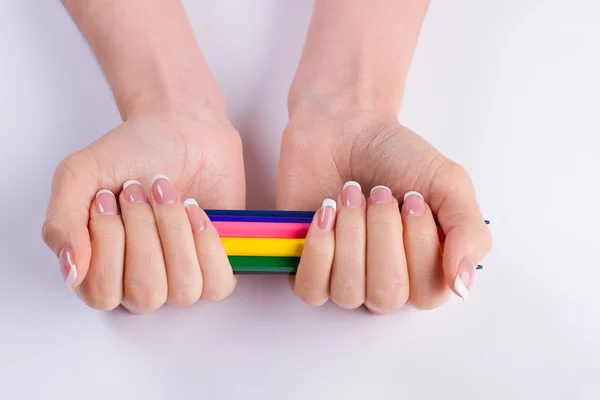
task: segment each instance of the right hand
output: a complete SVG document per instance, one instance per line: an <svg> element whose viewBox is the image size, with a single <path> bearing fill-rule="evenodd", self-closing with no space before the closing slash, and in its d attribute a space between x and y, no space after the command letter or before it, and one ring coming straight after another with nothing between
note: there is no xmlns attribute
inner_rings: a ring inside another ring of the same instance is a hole
<svg viewBox="0 0 600 400"><path fill-rule="evenodd" d="M182 199L193 198L204 208L243 209L245 205L245 180L241 140L236 130L222 117L193 117L183 113L166 112L135 115L87 147L65 158L55 171L47 214L43 227L43 240L58 257L62 274L69 288L75 291L92 308L109 311L121 304L131 312L139 313L153 311L165 303L183 307L193 304L200 298L216 301L226 298L235 287L235 278L216 231L202 210L193 205L183 208ZM124 183L134 179L141 184L130 184L123 190ZM153 180L160 173L170 178Z"/></svg>

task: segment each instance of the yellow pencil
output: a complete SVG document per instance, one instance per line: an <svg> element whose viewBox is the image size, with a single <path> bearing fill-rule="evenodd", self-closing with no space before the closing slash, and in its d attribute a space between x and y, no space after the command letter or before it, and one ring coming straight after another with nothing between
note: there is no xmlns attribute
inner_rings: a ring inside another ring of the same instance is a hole
<svg viewBox="0 0 600 400"><path fill-rule="evenodd" d="M305 239L269 238L244 238L222 237L221 241L228 256L266 256L289 257L301 257Z"/></svg>

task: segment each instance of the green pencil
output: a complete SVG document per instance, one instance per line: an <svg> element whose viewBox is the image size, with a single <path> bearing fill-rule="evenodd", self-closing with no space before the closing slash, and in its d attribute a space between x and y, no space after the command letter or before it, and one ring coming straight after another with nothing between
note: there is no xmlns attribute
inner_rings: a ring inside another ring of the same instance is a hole
<svg viewBox="0 0 600 400"><path fill-rule="evenodd" d="M269 257L247 256L228 256L231 265L233 270L234 274L288 274L292 275L296 273L300 258L298 257ZM483 265L478 265L477 270L482 269Z"/></svg>

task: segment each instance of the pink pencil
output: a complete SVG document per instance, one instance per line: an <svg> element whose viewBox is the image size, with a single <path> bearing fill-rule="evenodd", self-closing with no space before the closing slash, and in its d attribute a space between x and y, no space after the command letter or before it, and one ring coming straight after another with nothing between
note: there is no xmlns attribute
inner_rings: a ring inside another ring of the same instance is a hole
<svg viewBox="0 0 600 400"><path fill-rule="evenodd" d="M235 237L258 238L297 238L301 239L305 238L310 227L310 223L306 223L254 222L226 222L214 221L213 223L220 237Z"/></svg>

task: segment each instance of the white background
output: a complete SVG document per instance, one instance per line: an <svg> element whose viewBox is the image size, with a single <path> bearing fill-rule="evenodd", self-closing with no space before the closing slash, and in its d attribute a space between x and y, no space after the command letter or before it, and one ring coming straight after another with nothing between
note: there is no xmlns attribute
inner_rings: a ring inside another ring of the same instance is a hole
<svg viewBox="0 0 600 400"><path fill-rule="evenodd" d="M284 277L246 277L229 300L215 305L200 303L186 310L163 309L148 316L132 316L121 310L105 314L88 308L64 287L54 255L41 243L41 232L52 172L60 159L82 147L119 123L119 116L105 80L83 38L58 1L3 0L0 5L0 399L440 399L600 399L599 185L600 159L600 44L599 3L594 1L526 0L433 0L415 56L400 120L471 171L485 216L492 221L494 248L486 259L468 303L454 299L431 313L408 309L382 319L362 311L348 312L331 305L311 309L292 296ZM244 136L251 208L274 206L274 180L280 134L286 123L286 96L300 53L311 10L311 1L189 1L185 3L204 53L226 96L231 120Z"/></svg>

